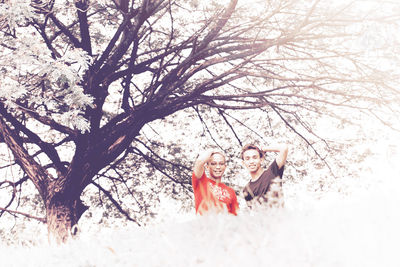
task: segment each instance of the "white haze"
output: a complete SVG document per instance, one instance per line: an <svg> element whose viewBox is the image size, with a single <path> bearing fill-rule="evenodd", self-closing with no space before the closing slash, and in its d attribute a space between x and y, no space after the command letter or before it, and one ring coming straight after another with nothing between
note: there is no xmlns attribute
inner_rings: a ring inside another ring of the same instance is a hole
<svg viewBox="0 0 400 267"><path fill-rule="evenodd" d="M185 219L172 217L166 222L144 227L103 227L95 226L85 229L78 239L60 247L50 245L43 239L45 235L32 233L31 240L37 245L22 244L17 242L13 245L0 244L2 248L0 252L1 266L172 266L266 266L307 267L312 266L331 267L373 267L400 267L398 252L400 236L400 215L399 211L400 195L399 169L395 163L396 157L389 160L377 161L375 171L361 183L352 185L353 193L347 196L336 193L329 193L319 200L312 200L300 197L288 200L286 209L255 212L251 213L243 209L239 216L219 215L212 214L202 217L189 216ZM369 183L368 188L362 183Z"/></svg>

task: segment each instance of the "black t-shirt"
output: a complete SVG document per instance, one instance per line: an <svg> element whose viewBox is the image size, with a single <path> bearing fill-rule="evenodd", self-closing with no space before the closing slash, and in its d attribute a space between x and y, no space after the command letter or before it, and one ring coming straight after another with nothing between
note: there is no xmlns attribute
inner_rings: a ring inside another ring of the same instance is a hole
<svg viewBox="0 0 400 267"><path fill-rule="evenodd" d="M255 182L251 181L247 184L243 190L243 193L248 205L252 207L252 203L256 201L259 203L267 202L271 206L283 206L282 175L283 177L284 165L279 169L275 159L268 168L261 175Z"/></svg>

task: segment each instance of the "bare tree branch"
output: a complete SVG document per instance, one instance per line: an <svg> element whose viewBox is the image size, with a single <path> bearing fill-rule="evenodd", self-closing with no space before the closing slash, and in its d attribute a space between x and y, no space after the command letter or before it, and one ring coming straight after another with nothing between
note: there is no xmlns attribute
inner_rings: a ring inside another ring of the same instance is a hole
<svg viewBox="0 0 400 267"><path fill-rule="evenodd" d="M0 210L4 212L8 212L9 213L22 215L28 218L34 219L40 221L40 222L45 223L47 222L45 218L43 218L37 217L27 213L18 211L11 210L5 209L7 208L1 208L0 206Z"/></svg>
<svg viewBox="0 0 400 267"><path fill-rule="evenodd" d="M119 211L129 220L135 222L138 226L142 226L136 220L130 217L129 213L124 210L121 206L112 196L110 192L106 190L101 186L97 183L93 181L90 183L92 184L98 188L113 204L118 210Z"/></svg>

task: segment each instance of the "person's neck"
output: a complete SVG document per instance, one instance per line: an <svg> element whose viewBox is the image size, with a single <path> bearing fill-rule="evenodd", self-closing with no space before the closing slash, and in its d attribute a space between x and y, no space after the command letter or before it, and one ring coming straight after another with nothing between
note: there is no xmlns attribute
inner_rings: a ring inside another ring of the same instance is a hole
<svg viewBox="0 0 400 267"><path fill-rule="evenodd" d="M258 180L260 176L261 176L264 171L264 169L260 167L256 172L250 172L250 174L252 178L251 180L254 181Z"/></svg>
<svg viewBox="0 0 400 267"><path fill-rule="evenodd" d="M216 182L216 183L220 183L221 182L221 178L215 178L211 176L208 178L210 179Z"/></svg>

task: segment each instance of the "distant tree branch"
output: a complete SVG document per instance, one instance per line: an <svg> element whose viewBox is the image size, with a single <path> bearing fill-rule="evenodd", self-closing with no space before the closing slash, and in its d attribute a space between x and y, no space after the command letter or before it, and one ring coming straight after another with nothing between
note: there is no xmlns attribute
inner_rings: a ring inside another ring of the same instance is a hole
<svg viewBox="0 0 400 267"><path fill-rule="evenodd" d="M223 150L222 146L220 145L214 137L209 128L207 124L203 118L197 107L195 107L195 112L196 110L197 115L201 122L204 130L208 133L210 137L217 146L222 150Z"/></svg>
<svg viewBox="0 0 400 267"><path fill-rule="evenodd" d="M224 114L227 116L233 119L235 122L244 127L248 130L256 135L262 140L264 140L265 137L261 135L256 131L250 127L245 123L235 117L234 117L230 114L227 113L225 109ZM260 109L263 111L265 110ZM269 117L268 118L269 120ZM271 128L272 130L272 127Z"/></svg>
<svg viewBox="0 0 400 267"><path fill-rule="evenodd" d="M79 20L80 31L81 35L81 42L83 50L84 50L90 55L92 55L91 39L90 37L88 20L87 15L87 10L89 6L88 4L89 0L78 0L80 1L75 1L75 6L77 7L77 11Z"/></svg>
<svg viewBox="0 0 400 267"><path fill-rule="evenodd" d="M0 131L4 138L5 142L13 153L16 161L25 172L35 185L38 190L45 200L47 193L47 179L52 176L40 165L31 157L24 147L18 134L8 126L0 115Z"/></svg>
<svg viewBox="0 0 400 267"><path fill-rule="evenodd" d="M230 122L229 122L224 113L226 112L222 111L224 110L218 109L218 112L228 126L231 130L231 132L232 132L239 143L239 144L242 148L243 145L242 142L236 132L234 128Z"/></svg>
<svg viewBox="0 0 400 267"><path fill-rule="evenodd" d="M44 218L37 217L29 214L27 213L21 212L19 211L9 210L5 208L1 208L0 206L0 209L1 211L10 213L22 215L28 218L34 219L39 221L43 223L47 223L46 219Z"/></svg>
<svg viewBox="0 0 400 267"><path fill-rule="evenodd" d="M73 34L68 28L68 27L64 25L61 21L57 19L53 13L52 12L48 14L48 16L53 22L69 39L76 48L82 48L82 44L81 43Z"/></svg>
<svg viewBox="0 0 400 267"><path fill-rule="evenodd" d="M0 103L0 113L14 126L15 130L20 131L26 135L28 137L29 141L39 146L40 147L42 152L46 154L53 163L57 170L58 171L62 173L65 172L66 169L63 164L62 164L57 151L56 150L51 144L43 141L40 137L30 130L10 114L7 111L4 107L2 103Z"/></svg>
<svg viewBox="0 0 400 267"><path fill-rule="evenodd" d="M73 137L77 136L78 132L60 124L55 121L51 118L46 116L41 116L36 112L28 108L27 108L20 104L19 103L16 107L17 109L43 124L50 126L51 128L56 130L62 133L69 135Z"/></svg>
<svg viewBox="0 0 400 267"><path fill-rule="evenodd" d="M281 114L276 107L272 106L271 107L275 112L281 119L289 129L290 129L299 136L302 140L306 142L307 144L314 152L325 164L329 169L331 174L336 178L336 174L333 171L330 165L326 160L326 158L322 156L319 152L309 140L308 138L307 138L303 135Z"/></svg>
<svg viewBox="0 0 400 267"><path fill-rule="evenodd" d="M130 187L127 183L127 181L130 177L127 179L123 177L120 173L118 169L118 166L125 160L129 153L129 152L128 148L121 157L120 157L115 161L107 168L99 174L99 177L104 177L108 179L112 180L116 179L123 184L130 195L132 196L139 207L141 210L144 206L139 202L134 193ZM111 170L114 171L120 179L114 177L108 176L105 174Z"/></svg>
<svg viewBox="0 0 400 267"><path fill-rule="evenodd" d="M0 182L0 190L3 184L9 184L7 185L12 186L12 195L9 202L8 203L4 208L5 209L6 209L11 205L15 198L16 194L16 184L14 182L8 181L4 181ZM3 215L4 211L3 211L1 212L0 213L0 218Z"/></svg>
<svg viewBox="0 0 400 267"><path fill-rule="evenodd" d="M187 180L182 181L175 178L167 172L165 167L162 165L167 164L168 164L180 170L183 170L190 171L191 169L183 165L171 162L159 156L158 154L145 144L139 140L135 141L139 142L146 147L146 149L150 151L153 155L155 155L156 159L153 158L147 155L137 148L131 148L132 151L139 155L143 158L159 171L162 173L171 180L176 183L181 185L185 188L187 189L187 185L189 184L189 181Z"/></svg>
<svg viewBox="0 0 400 267"><path fill-rule="evenodd" d="M110 192L106 190L96 182L92 181L91 184L92 184L98 188L112 203L118 210L120 212L129 220L134 222L138 225L141 226L139 222L138 222L134 219L130 217L129 213L123 209L119 203L115 200Z"/></svg>

